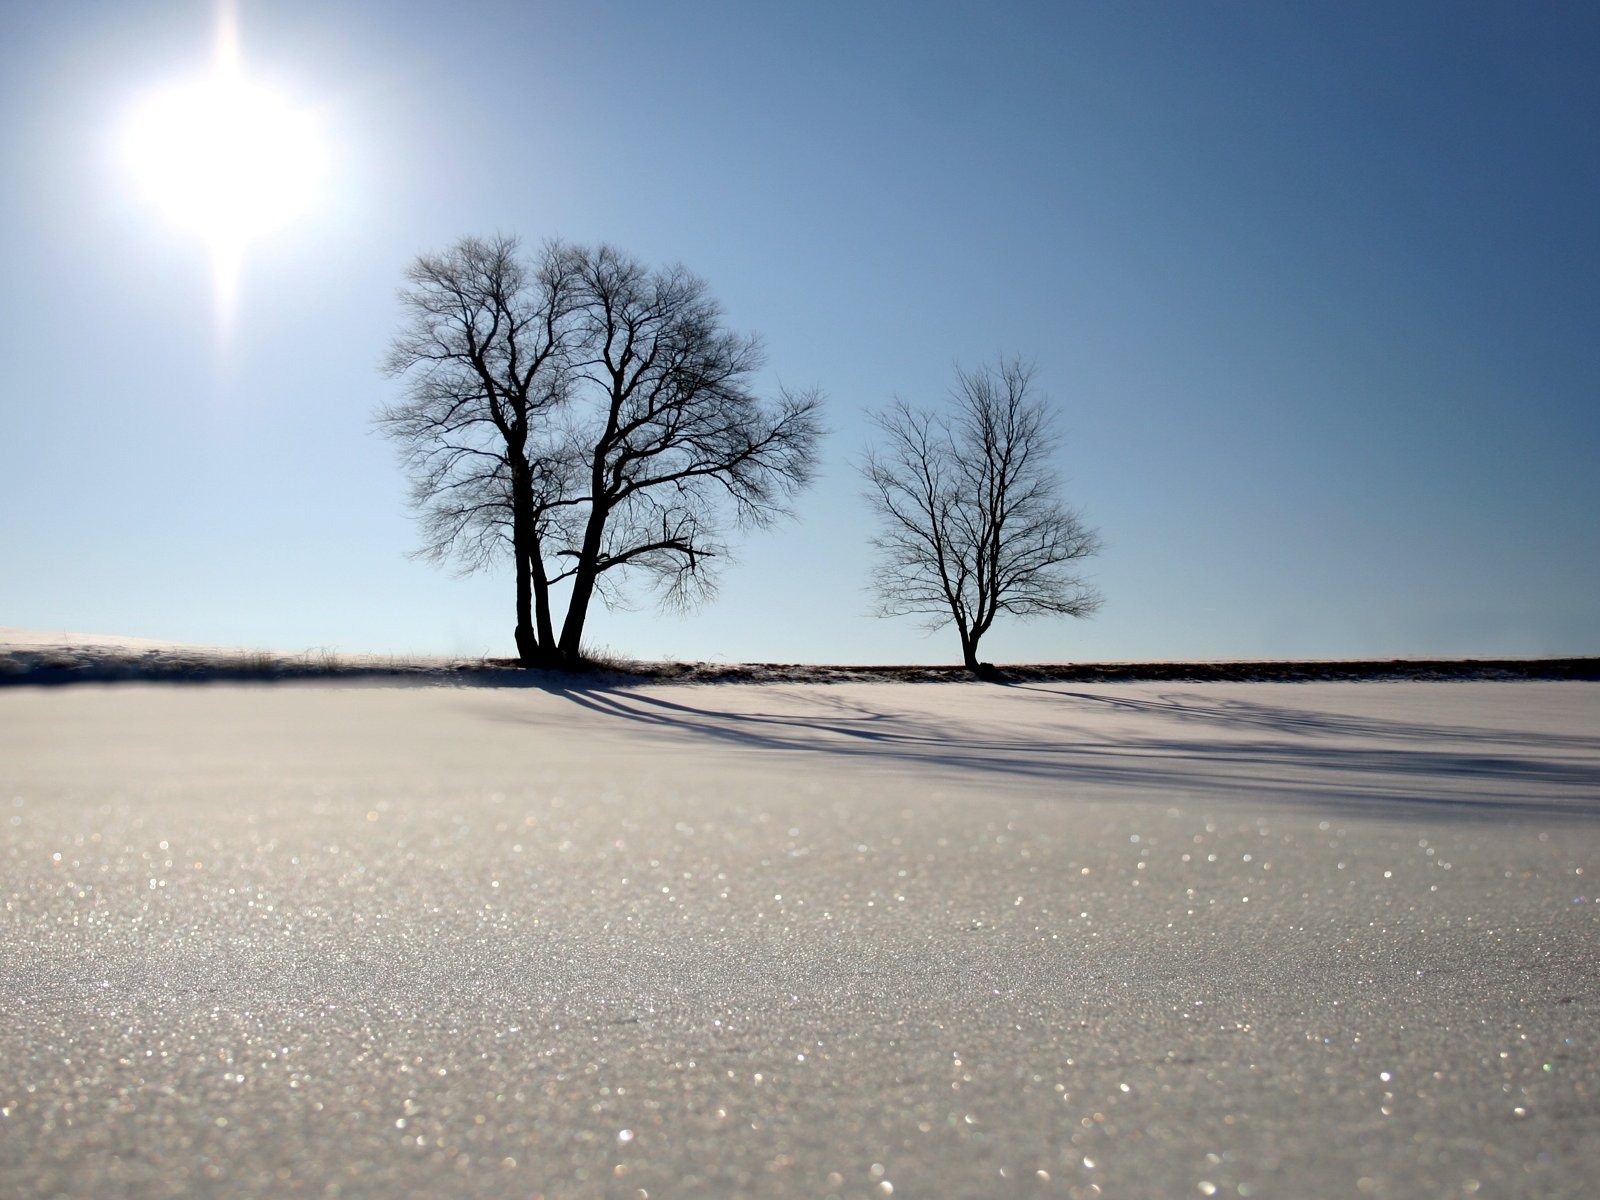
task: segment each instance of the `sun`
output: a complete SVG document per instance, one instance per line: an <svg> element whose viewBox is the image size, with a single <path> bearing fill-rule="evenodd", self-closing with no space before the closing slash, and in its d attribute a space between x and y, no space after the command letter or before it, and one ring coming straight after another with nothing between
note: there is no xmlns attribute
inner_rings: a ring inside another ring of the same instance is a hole
<svg viewBox="0 0 1600 1200"><path fill-rule="evenodd" d="M123 155L141 193L178 226L204 239L212 259L219 309L230 309L247 246L314 208L326 165L321 133L312 113L292 105L285 97L247 78L241 70L231 11L223 10L216 59L209 74L154 91L134 107L124 128Z"/></svg>

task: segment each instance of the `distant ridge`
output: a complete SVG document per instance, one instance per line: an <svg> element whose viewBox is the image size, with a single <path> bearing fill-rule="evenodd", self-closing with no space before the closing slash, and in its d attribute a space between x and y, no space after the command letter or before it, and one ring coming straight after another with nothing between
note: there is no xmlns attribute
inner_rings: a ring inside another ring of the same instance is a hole
<svg viewBox="0 0 1600 1200"><path fill-rule="evenodd" d="M1378 680L1565 680L1600 681L1600 656L1532 659L1413 659L1157 662L1037 664L995 664L990 678L997 682L1127 682L1152 681L1227 682ZM665 681L706 682L834 682L857 681L916 682L971 682L975 675L962 666L776 664L650 663L630 665L628 673Z"/></svg>
<svg viewBox="0 0 1600 1200"><path fill-rule="evenodd" d="M0 637L0 686L127 682L279 681L333 679L494 686L600 687L645 683L719 683L972 682L975 674L956 665L821 665L794 663L639 662L609 656L581 672L523 670L511 659L351 656L316 650L299 653L183 646L109 639L52 643ZM994 683L1217 682L1303 682L1407 680L1460 681L1485 680L1600 681L1600 657L1553 658L1273 660L1035 664L999 664L984 676Z"/></svg>

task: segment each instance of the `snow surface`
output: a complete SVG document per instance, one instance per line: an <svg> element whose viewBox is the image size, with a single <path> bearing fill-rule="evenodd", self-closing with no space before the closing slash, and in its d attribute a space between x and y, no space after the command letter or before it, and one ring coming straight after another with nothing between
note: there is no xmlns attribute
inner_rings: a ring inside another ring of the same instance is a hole
<svg viewBox="0 0 1600 1200"><path fill-rule="evenodd" d="M345 684L128 684L0 689L0 1194L159 1196L1044 1196L1588 1195L1600 1149L1600 908L1600 685L1581 683L649 685L559 682L518 687Z"/></svg>
<svg viewBox="0 0 1600 1200"><path fill-rule="evenodd" d="M124 636L45 630L37 630L14 627L0 627L0 646L53 647L59 648L74 647L134 650L184 648L169 642Z"/></svg>
<svg viewBox="0 0 1600 1200"><path fill-rule="evenodd" d="M293 653L264 649L179 643L126 636L0 627L0 683L99 681L134 679L273 678L397 675L427 677L460 670L470 665L468 660L437 656L348 655L319 647Z"/></svg>

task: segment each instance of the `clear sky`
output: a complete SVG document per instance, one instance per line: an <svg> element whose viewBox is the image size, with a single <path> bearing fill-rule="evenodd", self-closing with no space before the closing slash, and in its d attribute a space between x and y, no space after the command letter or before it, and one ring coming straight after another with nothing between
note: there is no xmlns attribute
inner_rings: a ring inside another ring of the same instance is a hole
<svg viewBox="0 0 1600 1200"><path fill-rule="evenodd" d="M245 246L231 321L220 327L207 246L152 203L125 161L125 129L142 96L210 68L218 20L211 0L83 0L5 7L0 18L0 355L0 624L296 649L511 653L510 573L462 579L417 561L401 475L368 418L396 389L377 369L400 316L394 295L409 259L470 233L612 242L652 263L680 261L707 279L734 327L764 335L772 380L828 394L824 471L791 525L749 538L716 603L694 615L596 612L590 640L636 656L819 661L952 661L955 638L868 616L866 514L852 466L866 435L862 413L893 398L938 401L953 371L1010 352L1032 358L1060 416L1066 492L1106 539L1089 572L1107 599L1097 618L997 627L982 649L995 661L1214 657L1600 654L1600 8L1588 4L1465 3L583 3L237 0L240 70L313 119L326 155L321 181L302 214Z"/></svg>

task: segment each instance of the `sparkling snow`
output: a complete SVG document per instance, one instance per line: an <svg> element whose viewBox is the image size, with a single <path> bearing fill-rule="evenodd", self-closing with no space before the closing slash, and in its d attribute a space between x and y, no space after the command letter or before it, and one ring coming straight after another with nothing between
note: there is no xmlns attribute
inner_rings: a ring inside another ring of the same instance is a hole
<svg viewBox="0 0 1600 1200"><path fill-rule="evenodd" d="M0 688L0 1194L448 1197L1585 1195L1600 1148L1600 907L1600 685L1479 683L521 687L170 683Z"/></svg>

